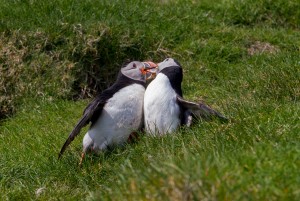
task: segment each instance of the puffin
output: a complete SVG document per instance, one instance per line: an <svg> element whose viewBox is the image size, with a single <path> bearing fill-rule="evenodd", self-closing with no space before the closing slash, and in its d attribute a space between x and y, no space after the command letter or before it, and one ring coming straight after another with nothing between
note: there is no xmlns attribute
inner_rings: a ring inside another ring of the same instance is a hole
<svg viewBox="0 0 300 201"><path fill-rule="evenodd" d="M191 126L193 119L201 119L208 120L214 118L218 118L223 121L227 121L226 117L217 111L208 106L204 102L198 103L186 100L183 97L181 85L183 78L183 74L182 67L178 61L172 58L168 58L158 64L156 71L157 74L154 80L148 85L144 95L144 124L146 133L152 135L163 135L174 132L181 125ZM154 72L153 69L149 70Z"/></svg>
<svg viewBox="0 0 300 201"><path fill-rule="evenodd" d="M108 148L109 146L120 145L127 141L131 133L140 129L143 124L143 99L145 91L146 80L146 76L152 68L157 68L157 64L150 61L145 62L133 61L123 65L114 84L95 97L88 105L85 109L81 118L69 135L61 149L58 158L60 158L68 146L80 132L82 128L90 123L90 127L83 139L83 149L79 165L81 165L86 153L91 152L97 153Z"/></svg>

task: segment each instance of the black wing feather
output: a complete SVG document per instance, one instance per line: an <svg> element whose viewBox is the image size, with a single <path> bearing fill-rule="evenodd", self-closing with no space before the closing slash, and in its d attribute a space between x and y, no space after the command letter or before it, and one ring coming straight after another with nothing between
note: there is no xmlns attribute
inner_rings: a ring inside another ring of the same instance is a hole
<svg viewBox="0 0 300 201"><path fill-rule="evenodd" d="M96 110L98 114L101 114L105 101L99 97L96 97L85 109L82 118L79 120L75 127L69 135L68 139L66 141L61 149L60 153L58 158L60 158L64 152L67 147L74 139L80 132L82 128L89 124L91 120L92 120Z"/></svg>
<svg viewBox="0 0 300 201"><path fill-rule="evenodd" d="M209 120L213 118L218 118L222 121L228 121L228 119L223 115L219 112L213 109L207 105L203 103L197 103L190 101L184 100L182 97L178 96L177 96L177 102L185 109L189 111L195 116L202 119Z"/></svg>

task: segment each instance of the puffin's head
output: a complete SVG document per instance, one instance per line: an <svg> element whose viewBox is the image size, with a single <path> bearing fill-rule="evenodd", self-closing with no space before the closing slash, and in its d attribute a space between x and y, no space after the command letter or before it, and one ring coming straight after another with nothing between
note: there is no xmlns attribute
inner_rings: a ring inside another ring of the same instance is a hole
<svg viewBox="0 0 300 201"><path fill-rule="evenodd" d="M167 68L176 67L180 67L181 69L181 66L179 62L172 58L168 58L163 61L159 63L158 64L158 70L157 74L158 73L164 69Z"/></svg>
<svg viewBox="0 0 300 201"><path fill-rule="evenodd" d="M150 61L142 62L138 61L134 61L127 64L123 67L121 69L121 73L127 77L134 80L146 82L147 75L148 73L152 74L151 69L157 68L157 64L154 63Z"/></svg>

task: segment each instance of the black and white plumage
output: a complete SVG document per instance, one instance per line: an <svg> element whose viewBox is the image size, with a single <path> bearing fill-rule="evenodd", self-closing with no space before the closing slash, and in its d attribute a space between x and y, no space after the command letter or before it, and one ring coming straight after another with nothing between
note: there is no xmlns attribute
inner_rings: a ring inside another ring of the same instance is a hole
<svg viewBox="0 0 300 201"><path fill-rule="evenodd" d="M171 58L169 58L158 64L158 73L155 79L147 87L144 97L144 119L145 129L148 134L157 135L163 135L175 131L179 126L184 124L190 126L193 116L206 119L213 117L217 117L225 120L226 118L221 114L203 103L197 104L199 103L183 100L181 85L183 77L182 67L177 61Z"/></svg>
<svg viewBox="0 0 300 201"><path fill-rule="evenodd" d="M132 132L139 129L142 125L143 113L143 100L145 89L147 68L157 65L151 62L145 62L133 61L121 68L116 82L110 87L97 96L95 98L85 109L82 118L80 119L63 146L59 154L59 158L62 155L67 147L80 132L83 127L91 123L90 127L83 139L83 152L82 159L87 151L98 152L105 149L111 145L118 145L124 143Z"/></svg>

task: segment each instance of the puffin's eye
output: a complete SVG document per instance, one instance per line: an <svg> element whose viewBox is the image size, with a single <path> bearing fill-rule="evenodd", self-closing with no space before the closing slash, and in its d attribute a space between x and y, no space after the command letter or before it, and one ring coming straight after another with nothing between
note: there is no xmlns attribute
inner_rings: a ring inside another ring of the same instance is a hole
<svg viewBox="0 0 300 201"><path fill-rule="evenodd" d="M137 67L135 63L133 63L132 69L135 69Z"/></svg>

